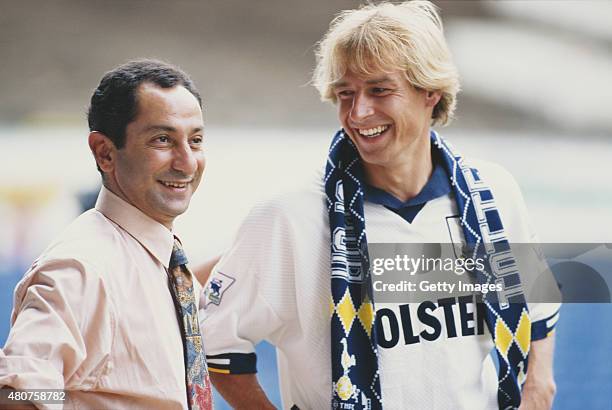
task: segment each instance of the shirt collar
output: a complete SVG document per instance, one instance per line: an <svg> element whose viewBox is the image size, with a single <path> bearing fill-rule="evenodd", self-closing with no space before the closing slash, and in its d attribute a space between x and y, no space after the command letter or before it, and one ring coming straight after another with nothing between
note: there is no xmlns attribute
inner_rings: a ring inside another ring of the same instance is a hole
<svg viewBox="0 0 612 410"><path fill-rule="evenodd" d="M438 150L432 147L432 158L434 169L429 179L426 184L416 196L406 201L402 201L396 198L391 194L383 190L366 184L364 188L365 199L370 202L385 206L394 210L398 210L407 207L420 205L437 198L448 195L451 191L450 179L446 170L443 165Z"/></svg>
<svg viewBox="0 0 612 410"><path fill-rule="evenodd" d="M122 199L103 186L96 202L95 208L113 222L120 226L132 236L156 258L164 267L168 268L174 242L174 234L163 225L149 217L137 208Z"/></svg>

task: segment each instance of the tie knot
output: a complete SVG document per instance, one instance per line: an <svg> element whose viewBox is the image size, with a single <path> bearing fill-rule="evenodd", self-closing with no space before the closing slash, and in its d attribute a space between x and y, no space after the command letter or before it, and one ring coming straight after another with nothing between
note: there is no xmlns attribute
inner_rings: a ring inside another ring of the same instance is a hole
<svg viewBox="0 0 612 410"><path fill-rule="evenodd" d="M182 265L186 265L188 262L187 258L180 242L175 237L175 239L171 256L169 263L169 268L172 269L178 266Z"/></svg>

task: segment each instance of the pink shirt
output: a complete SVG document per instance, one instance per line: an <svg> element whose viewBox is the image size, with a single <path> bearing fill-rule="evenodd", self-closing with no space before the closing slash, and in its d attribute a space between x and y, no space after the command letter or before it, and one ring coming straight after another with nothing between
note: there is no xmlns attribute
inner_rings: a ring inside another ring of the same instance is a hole
<svg viewBox="0 0 612 410"><path fill-rule="evenodd" d="M0 352L0 384L19 389L67 389L70 397L64 408L127 409L187 409L183 350L176 312L168 286L167 269L173 245L173 233L103 187L95 208L79 216L47 249L25 275L15 290L11 329L6 345ZM199 284L194 281L196 295L200 294ZM55 408L59 406L36 404L44 408Z"/></svg>

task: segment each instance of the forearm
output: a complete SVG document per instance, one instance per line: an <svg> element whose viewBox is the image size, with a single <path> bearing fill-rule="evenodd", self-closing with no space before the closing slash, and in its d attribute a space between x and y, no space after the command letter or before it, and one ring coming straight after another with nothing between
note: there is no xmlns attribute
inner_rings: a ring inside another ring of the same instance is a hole
<svg viewBox="0 0 612 410"><path fill-rule="evenodd" d="M521 410L540 409L551 409L556 389L556 385L554 380L553 367L554 345L554 333L545 338L532 342L529 355L528 375L523 388L523 396L521 406Z"/></svg>
<svg viewBox="0 0 612 410"><path fill-rule="evenodd" d="M239 374L233 375L210 372L211 380L214 386L224 398L233 408L238 410L245 409L275 409L274 405L269 401L259 383L255 374Z"/></svg>

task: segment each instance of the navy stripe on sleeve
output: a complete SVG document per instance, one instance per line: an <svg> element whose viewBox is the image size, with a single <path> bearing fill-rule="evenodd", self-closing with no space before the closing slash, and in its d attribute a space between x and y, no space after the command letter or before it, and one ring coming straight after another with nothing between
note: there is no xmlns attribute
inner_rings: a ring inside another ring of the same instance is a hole
<svg viewBox="0 0 612 410"><path fill-rule="evenodd" d="M531 339L532 341L546 338L554 329L558 321L559 317L559 309L555 313L547 318L533 322L531 326Z"/></svg>
<svg viewBox="0 0 612 410"><path fill-rule="evenodd" d="M216 373L231 374L251 374L257 372L256 367L257 358L255 353L227 353L229 354L207 355L206 358L209 371Z"/></svg>

